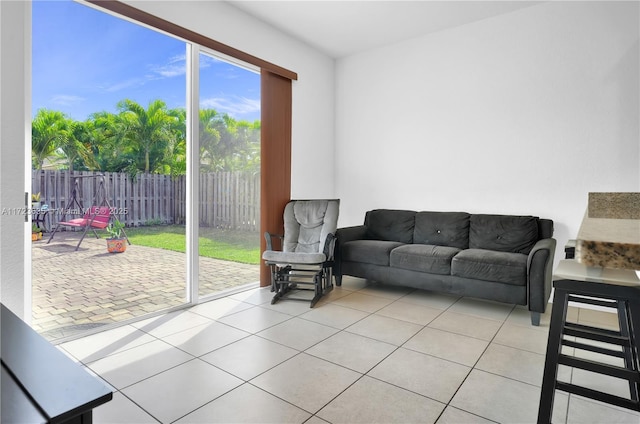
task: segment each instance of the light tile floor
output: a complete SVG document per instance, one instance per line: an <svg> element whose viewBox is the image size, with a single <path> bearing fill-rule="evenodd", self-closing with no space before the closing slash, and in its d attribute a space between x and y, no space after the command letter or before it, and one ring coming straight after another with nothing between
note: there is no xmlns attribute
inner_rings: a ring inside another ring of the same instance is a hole
<svg viewBox="0 0 640 424"><path fill-rule="evenodd" d="M531 326L526 308L403 288L369 284L364 280L345 277L342 287L336 287L311 310L306 302L282 301L272 306L270 289L255 289L61 344L59 348L111 385L115 392L113 400L94 411L94 423L441 423L532 423L536 421L550 313L543 316L540 328ZM640 414L558 392L554 409L554 423L640 423ZM625 394L624 383L562 368L559 379L579 381L596 389ZM572 320L615 326L615 316L604 312L572 308Z"/></svg>

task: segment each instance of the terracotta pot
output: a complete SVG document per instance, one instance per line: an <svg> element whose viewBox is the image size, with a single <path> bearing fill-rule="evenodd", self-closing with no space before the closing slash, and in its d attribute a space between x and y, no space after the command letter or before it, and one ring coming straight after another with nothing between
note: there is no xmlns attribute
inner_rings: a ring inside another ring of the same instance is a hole
<svg viewBox="0 0 640 424"><path fill-rule="evenodd" d="M124 239L120 239L108 238L107 241L107 249L109 253L120 253L125 252L126 248L126 240Z"/></svg>

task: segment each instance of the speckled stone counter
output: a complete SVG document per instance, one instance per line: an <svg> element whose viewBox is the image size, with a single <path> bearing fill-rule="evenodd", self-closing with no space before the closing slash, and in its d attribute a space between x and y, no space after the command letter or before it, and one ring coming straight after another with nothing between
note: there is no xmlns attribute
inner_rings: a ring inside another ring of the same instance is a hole
<svg viewBox="0 0 640 424"><path fill-rule="evenodd" d="M640 192L593 192L588 194L588 218L594 218L625 219L640 219Z"/></svg>
<svg viewBox="0 0 640 424"><path fill-rule="evenodd" d="M589 193L589 206L581 225L576 242L575 256L580 263L590 266L595 266L609 268L640 270L640 219L631 217L636 216L640 217L640 193Z"/></svg>

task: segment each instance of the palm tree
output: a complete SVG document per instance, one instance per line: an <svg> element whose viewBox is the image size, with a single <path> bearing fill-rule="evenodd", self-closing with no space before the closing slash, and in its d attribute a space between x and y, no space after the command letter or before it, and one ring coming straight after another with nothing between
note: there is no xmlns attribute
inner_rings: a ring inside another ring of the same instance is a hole
<svg viewBox="0 0 640 424"><path fill-rule="evenodd" d="M236 138L238 141L238 150L234 156L233 167L234 170L240 170L257 172L260 168L260 137L261 125L259 119L253 122L245 121L238 121L236 124Z"/></svg>
<svg viewBox="0 0 640 424"><path fill-rule="evenodd" d="M200 123L199 127L200 139L200 158L202 170L217 171L246 170L256 170L256 165L259 169L260 141L260 120L253 123L246 121L237 121L227 114L220 114L212 109L200 110Z"/></svg>
<svg viewBox="0 0 640 424"><path fill-rule="evenodd" d="M126 99L119 102L117 106L120 112L119 116L125 128L126 138L140 149L144 155L144 172L147 173L152 169L150 157L152 151L161 154L165 151L167 143L171 141L172 128L178 118L168 113L165 102L158 100L151 101L146 110L140 105L134 101Z"/></svg>
<svg viewBox="0 0 640 424"><path fill-rule="evenodd" d="M199 134L200 156L200 166L203 171L216 171L216 161L218 157L216 149L221 137L218 128L216 128L216 124L218 121L218 114L216 110L212 109L201 109L199 112Z"/></svg>
<svg viewBox="0 0 640 424"><path fill-rule="evenodd" d="M173 175L183 175L186 171L186 111L182 108L168 110L162 100L152 101L146 110L134 101L126 99L118 103L119 113L99 112L92 114L85 122L73 121L58 111L40 110L33 121L33 166L41 170L45 158L56 156L64 157L70 170L77 168L115 172L128 172L132 177L140 171L155 172ZM237 121L227 114L221 114L212 108L199 111L200 168L205 171L259 170L260 156L260 121Z"/></svg>
<svg viewBox="0 0 640 424"><path fill-rule="evenodd" d="M34 167L39 170L42 169L45 159L54 155L55 151L59 144L63 142L66 136L66 128L67 120L64 114L58 111L53 111L45 109L39 109L32 122L32 157Z"/></svg>
<svg viewBox="0 0 640 424"><path fill-rule="evenodd" d="M237 137L237 121L226 113L221 116L218 122L217 128L221 136L218 144L217 149L221 164L221 169L226 171L233 170L233 158L242 147L241 142Z"/></svg>
<svg viewBox="0 0 640 424"><path fill-rule="evenodd" d="M163 161L164 171L163 173L174 176L186 174L186 110L181 108L168 110L169 114L177 119L171 126L171 137L166 147Z"/></svg>
<svg viewBox="0 0 640 424"><path fill-rule="evenodd" d="M124 170L130 170L133 163L137 168L137 162L134 149L126 138L126 132L124 124L118 115L104 111L92 114L89 119L91 123L91 131L92 135L90 148L100 170L110 172L120 172Z"/></svg>
<svg viewBox="0 0 640 424"><path fill-rule="evenodd" d="M92 131L93 124L89 121L85 122L69 120L66 121L64 135L58 144L58 149L65 155L68 165L68 170L74 171L74 162L80 159L85 168L93 170L99 167L94 157L90 148L93 136Z"/></svg>

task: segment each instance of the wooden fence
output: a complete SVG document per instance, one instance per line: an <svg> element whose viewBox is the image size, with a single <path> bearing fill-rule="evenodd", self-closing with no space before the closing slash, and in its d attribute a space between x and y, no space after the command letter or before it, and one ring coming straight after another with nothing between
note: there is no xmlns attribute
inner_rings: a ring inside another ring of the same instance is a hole
<svg viewBox="0 0 640 424"><path fill-rule="evenodd" d="M33 170L32 175L32 193L41 193L41 203L49 208L48 218L51 228L60 220L73 218L82 213L82 209L106 200L120 220L128 226L159 224L184 224L186 220L186 177L182 176L172 178L166 175L150 174L140 174L132 180L127 173L100 173L76 171ZM220 228L259 231L260 225L260 175L243 172L218 172L199 175L199 209L200 225Z"/></svg>

